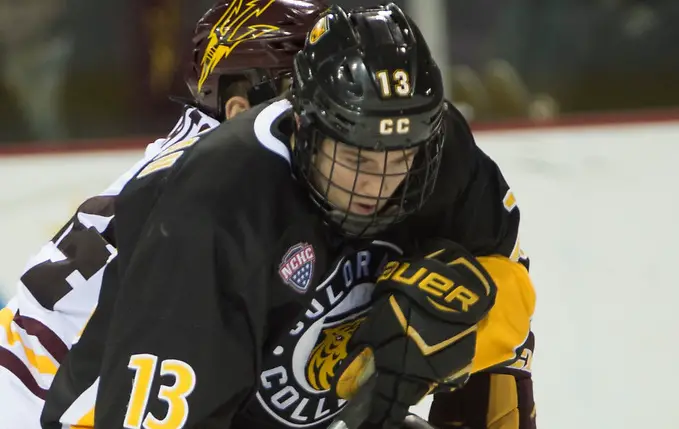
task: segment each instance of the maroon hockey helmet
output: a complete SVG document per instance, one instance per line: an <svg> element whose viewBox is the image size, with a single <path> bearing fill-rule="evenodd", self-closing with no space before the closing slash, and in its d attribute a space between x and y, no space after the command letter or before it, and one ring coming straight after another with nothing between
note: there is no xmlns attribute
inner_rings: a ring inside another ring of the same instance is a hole
<svg viewBox="0 0 679 429"><path fill-rule="evenodd" d="M291 73L294 55L303 47L306 35L318 17L327 7L322 0L221 0L206 12L197 24L193 39L193 53L186 78L186 82L195 102L202 110L220 120L224 119L224 88L236 80L247 79L253 87L247 95L252 105L274 97L281 78Z"/></svg>

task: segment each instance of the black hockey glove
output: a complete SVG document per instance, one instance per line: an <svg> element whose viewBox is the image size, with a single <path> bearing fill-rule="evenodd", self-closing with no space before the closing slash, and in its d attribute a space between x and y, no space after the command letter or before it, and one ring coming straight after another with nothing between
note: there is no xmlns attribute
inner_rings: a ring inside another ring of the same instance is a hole
<svg viewBox="0 0 679 429"><path fill-rule="evenodd" d="M460 246L447 240L434 240L426 245L419 256L388 262L378 280L373 297L373 307L365 320L351 338L348 349L350 354L339 367L336 389L338 396L348 400L375 371L377 375L372 395L372 405L365 423L361 428L399 428L408 412L408 408L441 385L451 389L464 384L468 380L475 351L477 326L494 304L496 287L489 275L473 256Z"/></svg>

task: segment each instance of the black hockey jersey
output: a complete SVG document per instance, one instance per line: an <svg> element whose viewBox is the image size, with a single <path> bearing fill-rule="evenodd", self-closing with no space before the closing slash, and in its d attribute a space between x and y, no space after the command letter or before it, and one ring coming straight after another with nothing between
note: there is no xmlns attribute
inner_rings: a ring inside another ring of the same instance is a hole
<svg viewBox="0 0 679 429"><path fill-rule="evenodd" d="M517 361L517 352L528 336L535 295L520 255L518 240L519 211L513 195L494 162L477 147L463 117L450 105L447 112L444 158L434 195L421 212L375 239L348 241L334 235L323 223L304 186L294 178L289 148L292 114L288 100L279 100L256 107L208 132L165 149L136 175L121 192L116 208L118 254L105 273L99 307L53 383L43 415L44 428L55 427L53 416L76 403L84 410L93 406L96 429L143 428L324 428L346 403L334 395L330 386L336 365L347 355L346 343L370 309L370 298L378 272L387 259L410 252L420 241L441 236L458 242L477 256L499 286L495 306L479 327L474 372ZM95 386L94 394L82 395L86 386Z"/></svg>

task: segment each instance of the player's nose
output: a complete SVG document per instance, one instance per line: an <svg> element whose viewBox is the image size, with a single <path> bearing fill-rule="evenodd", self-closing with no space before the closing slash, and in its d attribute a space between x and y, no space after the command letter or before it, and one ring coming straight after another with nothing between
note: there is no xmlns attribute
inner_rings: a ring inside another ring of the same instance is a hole
<svg viewBox="0 0 679 429"><path fill-rule="evenodd" d="M366 197L376 199L380 198L388 193L388 181L384 180L384 177L380 175L366 175L362 181L362 185L360 191L359 189L360 194Z"/></svg>

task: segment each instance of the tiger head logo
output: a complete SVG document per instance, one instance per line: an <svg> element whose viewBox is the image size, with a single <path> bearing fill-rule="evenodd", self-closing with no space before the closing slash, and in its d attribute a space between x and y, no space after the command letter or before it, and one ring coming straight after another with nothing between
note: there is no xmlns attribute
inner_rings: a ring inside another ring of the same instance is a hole
<svg viewBox="0 0 679 429"><path fill-rule="evenodd" d="M362 317L340 325L326 328L321 332L320 341L312 351L309 360L307 368L307 380L312 387L319 391L329 390L331 386L331 381L335 374L334 372L337 365L341 360L347 357L347 345L350 338L366 317Z"/></svg>

